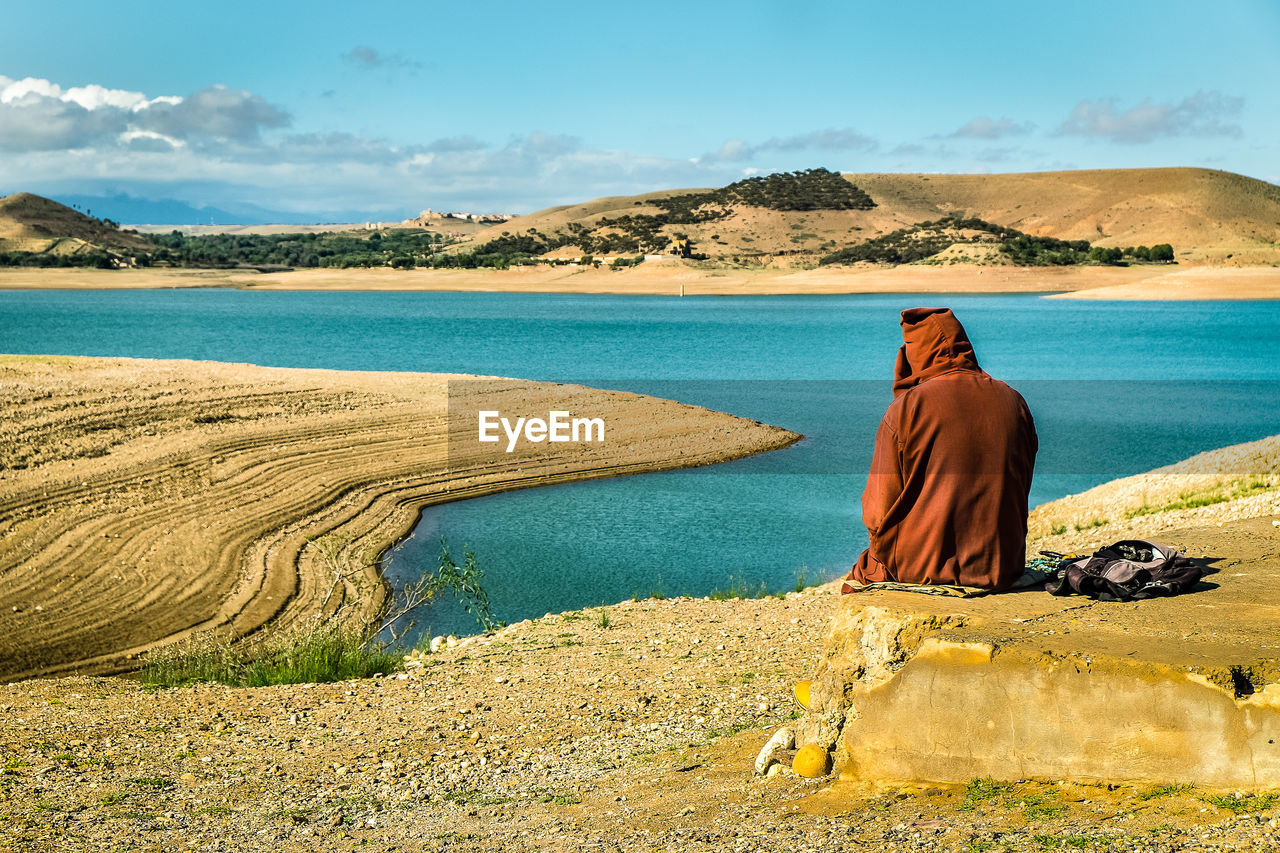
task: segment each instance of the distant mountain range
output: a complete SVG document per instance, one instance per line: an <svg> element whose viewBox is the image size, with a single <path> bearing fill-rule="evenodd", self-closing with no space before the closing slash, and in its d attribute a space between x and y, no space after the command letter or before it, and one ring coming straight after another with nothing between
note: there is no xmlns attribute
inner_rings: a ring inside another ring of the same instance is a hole
<svg viewBox="0 0 1280 853"><path fill-rule="evenodd" d="M676 254L718 266L811 267L819 263L892 262L1030 264L1063 262L1010 253L1008 244L1054 251L1053 241L1072 241L1079 248L1070 263L1111 262L1104 251L1148 261L1141 248L1161 246L1178 261L1227 265L1280 265L1280 186L1226 172L1191 168L1167 168L1000 174L842 174L819 169L747 179L718 189L661 191L638 196L612 197L547 209L473 232L447 250L473 265L503 265L541 258L615 257L622 264L641 254ZM154 249L155 243L129 229L130 224L226 226L233 232L266 220L277 223L270 233L281 234L315 220L264 209L241 212L119 195L110 197L61 196L62 203L26 192L0 198L0 251L91 258L102 251L121 259ZM363 250L374 265L393 260L382 241ZM23 257L10 262L44 266L51 259Z"/></svg>
<svg viewBox="0 0 1280 853"><path fill-rule="evenodd" d="M854 188L845 201L831 202L836 188L822 170L799 174L800 183L778 174L753 187L750 180L716 190L670 190L635 196L618 196L551 208L513 219L471 237L476 248L495 243L530 244L534 252L569 257L584 254L624 256L679 241L693 254L717 263L802 267L843 249L905 230L909 240L920 234L919 225L950 217L972 217L1034 236L1116 248L1171 243L1181 260L1240 265L1280 263L1280 186L1233 173L1195 168L1155 168L996 174L842 174ZM862 193L872 204L856 203Z"/></svg>

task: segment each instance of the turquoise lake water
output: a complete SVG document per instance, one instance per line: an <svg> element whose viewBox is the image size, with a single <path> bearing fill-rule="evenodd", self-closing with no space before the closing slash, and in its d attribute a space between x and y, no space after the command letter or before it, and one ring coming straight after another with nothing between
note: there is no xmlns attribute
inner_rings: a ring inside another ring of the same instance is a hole
<svg viewBox="0 0 1280 853"><path fill-rule="evenodd" d="M841 575L866 543L858 503L876 425L888 401L900 310L917 305L949 305L967 328L983 368L1021 390L1036 417L1041 446L1032 501L1037 503L1209 449L1280 432L1280 303L1110 303L1051 300L1027 295L943 296L650 297L429 293L280 293L215 290L155 291L0 291L0 352L208 359L276 366L478 373L571 382L650 393L755 418L803 433L807 440L787 450L707 468L528 490L429 508L412 537L388 555L387 574L407 578L435 560L442 534L459 553L465 542L477 551L498 616L507 621L649 594L704 594L733 585L779 589ZM419 619L431 633L472 632L475 622L446 601Z"/></svg>

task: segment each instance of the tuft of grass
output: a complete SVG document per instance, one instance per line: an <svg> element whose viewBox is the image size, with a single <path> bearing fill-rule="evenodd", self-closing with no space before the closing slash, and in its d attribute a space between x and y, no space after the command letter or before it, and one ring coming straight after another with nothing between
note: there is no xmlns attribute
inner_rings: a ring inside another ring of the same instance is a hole
<svg viewBox="0 0 1280 853"><path fill-rule="evenodd" d="M1274 793L1261 794L1251 793L1201 797L1203 801L1222 809L1238 814L1259 812L1267 810L1280 803L1280 794Z"/></svg>
<svg viewBox="0 0 1280 853"><path fill-rule="evenodd" d="M795 572L795 582L792 590L797 593L801 592L809 586L809 569L807 565L803 565Z"/></svg>
<svg viewBox="0 0 1280 853"><path fill-rule="evenodd" d="M603 607L598 609L597 620L598 628L605 629L609 628L612 623L610 612L607 608Z"/></svg>
<svg viewBox="0 0 1280 853"><path fill-rule="evenodd" d="M1042 835L1034 835L1033 839L1042 849L1082 849L1096 844L1103 843L1107 840L1105 836L1095 836L1075 834L1070 834L1062 836Z"/></svg>
<svg viewBox="0 0 1280 853"><path fill-rule="evenodd" d="M722 601L734 599L744 599L763 598L769 594L763 581L758 587L749 586L743 580L730 576L729 586L725 589L715 588L708 594L708 598L715 601Z"/></svg>
<svg viewBox="0 0 1280 853"><path fill-rule="evenodd" d="M1068 529L1067 525L1063 522L1057 521L1051 522L1050 533L1052 535L1060 535L1066 533Z"/></svg>
<svg viewBox="0 0 1280 853"><path fill-rule="evenodd" d="M349 627L338 615L352 603L344 600L327 620L317 615L299 629L235 643L208 636L153 652L146 659L142 674L143 684L151 688L172 687L202 682L254 687L281 684L333 682L395 672L402 663L402 651L395 645L408 629L396 632L395 624L444 592L451 592L486 633L505 625L494 618L474 551L465 546L462 564L455 562L443 537L438 565L394 594L386 596L381 610L363 627ZM330 574L331 585L319 610L328 614L329 601L345 584L355 586L358 601L368 565L359 551L352 551L350 536L331 533L310 539L307 544ZM392 644L377 639L389 632Z"/></svg>
<svg viewBox="0 0 1280 853"><path fill-rule="evenodd" d="M1190 785L1182 784L1169 784L1153 787L1137 794L1138 799L1145 801L1148 800L1170 796L1181 795L1190 793L1192 789Z"/></svg>
<svg viewBox="0 0 1280 853"><path fill-rule="evenodd" d="M1024 818L1030 821L1060 817L1067 812L1067 806L1058 801L1058 793L1052 789L1024 794L1020 796L1003 798L1003 805L1010 809L1021 807Z"/></svg>
<svg viewBox="0 0 1280 853"><path fill-rule="evenodd" d="M730 737L746 730L754 728L754 723L750 722L744 722L721 727L713 727L706 729L705 736L708 741L723 737Z"/></svg>
<svg viewBox="0 0 1280 853"><path fill-rule="evenodd" d="M956 808L960 811L971 811L978 805L1004 797L1012 790L1012 786L995 782L992 778L976 778L967 783L965 795L961 803Z"/></svg>
<svg viewBox="0 0 1280 853"><path fill-rule="evenodd" d="M478 789L462 789L448 792L443 797L444 801L449 802L455 801L465 804L471 804L481 806L498 805L512 802L514 798L506 794L494 793L488 793Z"/></svg>
<svg viewBox="0 0 1280 853"><path fill-rule="evenodd" d="M358 631L317 624L312 629L269 637L256 643L230 643L213 639L206 639L160 650L148 656L142 674L142 683L151 688L175 687L204 682L253 687L281 684L332 682L395 672L401 663L401 655L387 645L369 642Z"/></svg>
<svg viewBox="0 0 1280 853"><path fill-rule="evenodd" d="M173 781L168 779L157 777L135 777L128 780L128 784L141 788L155 790L163 790L173 786Z"/></svg>
<svg viewBox="0 0 1280 853"><path fill-rule="evenodd" d="M1080 532L1104 526L1108 523L1108 519L1096 518L1096 517L1086 522L1078 522L1073 525L1076 532Z"/></svg>

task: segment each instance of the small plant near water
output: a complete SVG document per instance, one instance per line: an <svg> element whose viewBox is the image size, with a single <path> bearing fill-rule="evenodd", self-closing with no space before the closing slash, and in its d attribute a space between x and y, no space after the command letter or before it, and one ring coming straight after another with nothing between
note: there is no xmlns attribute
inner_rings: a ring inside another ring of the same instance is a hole
<svg viewBox="0 0 1280 853"><path fill-rule="evenodd" d="M331 613L304 620L297 626L256 639L237 641L208 635L150 653L143 668L142 681L148 687L173 687L203 682L215 682L236 686L264 686L278 684L330 682L392 673L402 665L402 650L396 645L408 627L397 632L396 625L443 592L453 592L486 632L502 626L493 616L474 552L465 547L462 566L454 561L444 539L437 569L406 585L397 593L386 595L375 617L361 625L353 625L342 618L345 609L361 602L358 593L370 567L351 552L349 539L331 534L309 542L331 573L331 586L320 607L323 615L337 591L342 590L342 603ZM392 644L378 639L385 632L392 635Z"/></svg>
<svg viewBox="0 0 1280 853"><path fill-rule="evenodd" d="M610 612L606 607L600 607L598 613L597 624L600 629L608 629L612 623Z"/></svg>
<svg viewBox="0 0 1280 853"><path fill-rule="evenodd" d="M762 598L768 595L767 589L763 581L757 586L750 586L743 580L731 576L728 587L724 589L719 588L713 589L707 596L714 601L721 601L735 599L741 599Z"/></svg>
<svg viewBox="0 0 1280 853"><path fill-rule="evenodd" d="M795 581L791 590L785 589L770 591L765 582L761 581L758 585L750 585L744 580L730 575L728 588L715 588L706 596L712 601L722 601L736 599L757 599L771 597L784 598L789 591L800 592L809 586L808 566L803 566L796 572Z"/></svg>
<svg viewBox="0 0 1280 853"><path fill-rule="evenodd" d="M803 565L796 571L795 582L792 590L797 593L801 592L809 586L809 570L807 565Z"/></svg>
<svg viewBox="0 0 1280 853"><path fill-rule="evenodd" d="M401 662L401 656L387 646L367 643L361 632L314 620L306 628L274 635L254 643L237 643L207 638L157 651L149 656L141 678L148 687L173 687L204 682L215 682L236 686L256 687L278 684L313 683L344 680L394 672Z"/></svg>

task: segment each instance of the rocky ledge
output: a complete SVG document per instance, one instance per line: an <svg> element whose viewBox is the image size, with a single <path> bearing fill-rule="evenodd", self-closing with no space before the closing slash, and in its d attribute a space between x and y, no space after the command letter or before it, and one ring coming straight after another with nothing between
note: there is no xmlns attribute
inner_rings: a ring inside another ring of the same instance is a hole
<svg viewBox="0 0 1280 853"><path fill-rule="evenodd" d="M800 726L800 740L832 749L842 778L861 781L954 783L983 776L998 780L1050 779L1089 783L1186 784L1220 790L1280 790L1280 527L1265 517L1180 531L1165 541L1206 565L1208 572L1196 590L1181 596L1124 603L1048 595L1043 589L966 599L876 590L844 597L836 613L813 684L810 710Z"/></svg>

